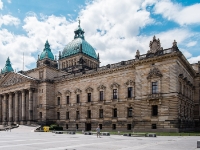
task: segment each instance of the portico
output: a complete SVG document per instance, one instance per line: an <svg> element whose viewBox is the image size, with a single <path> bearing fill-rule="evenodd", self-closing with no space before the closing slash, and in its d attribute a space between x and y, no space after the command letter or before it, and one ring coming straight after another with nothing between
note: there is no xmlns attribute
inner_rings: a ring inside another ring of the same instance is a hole
<svg viewBox="0 0 200 150"><path fill-rule="evenodd" d="M0 96L0 100L2 104L2 109L0 110L2 115L2 120L3 124L9 124L9 125L13 123L24 124L31 123L29 122L33 121L33 95L35 88L27 88L29 89L25 89L14 91L7 93L2 93Z"/></svg>

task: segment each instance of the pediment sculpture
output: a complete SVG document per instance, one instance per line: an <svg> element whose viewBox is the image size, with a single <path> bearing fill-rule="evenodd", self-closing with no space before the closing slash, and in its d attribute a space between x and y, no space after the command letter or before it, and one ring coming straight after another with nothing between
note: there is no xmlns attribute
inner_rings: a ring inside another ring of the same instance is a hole
<svg viewBox="0 0 200 150"><path fill-rule="evenodd" d="M160 71L157 67L152 67L154 68L151 68L149 73L148 74L147 79L150 79L156 77L162 77L162 73Z"/></svg>
<svg viewBox="0 0 200 150"><path fill-rule="evenodd" d="M14 72L10 73L6 76L8 77L5 77L5 80L4 80L0 83L2 87L10 86L20 83L28 81L32 81L33 79L32 78L18 73L12 73Z"/></svg>

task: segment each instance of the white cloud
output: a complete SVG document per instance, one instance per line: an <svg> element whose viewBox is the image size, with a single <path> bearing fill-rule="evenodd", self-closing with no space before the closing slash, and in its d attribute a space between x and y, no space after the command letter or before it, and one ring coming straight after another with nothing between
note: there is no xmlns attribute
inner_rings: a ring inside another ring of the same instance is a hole
<svg viewBox="0 0 200 150"><path fill-rule="evenodd" d="M3 3L2 0L0 0L0 9L1 11L3 7Z"/></svg>
<svg viewBox="0 0 200 150"><path fill-rule="evenodd" d="M6 25L15 25L16 26L20 24L20 20L17 18L10 15L0 15L0 28L3 24Z"/></svg>
<svg viewBox="0 0 200 150"><path fill-rule="evenodd" d="M188 60L191 64L196 63L199 61L200 61L200 56L196 56L196 57L189 58Z"/></svg>
<svg viewBox="0 0 200 150"><path fill-rule="evenodd" d="M11 3L11 0L7 0L8 3Z"/></svg>
<svg viewBox="0 0 200 150"><path fill-rule="evenodd" d="M197 43L197 41L192 41L187 44L185 45L188 47L192 47L196 45Z"/></svg>
<svg viewBox="0 0 200 150"><path fill-rule="evenodd" d="M174 3L170 0L163 0L156 3L154 8L155 14L160 14L165 18L169 20L171 20L178 23L178 24L183 25L196 24L200 24L200 5L199 3L188 6L182 6L181 4L175 3Z"/></svg>
<svg viewBox="0 0 200 150"><path fill-rule="evenodd" d="M134 59L136 50L139 49L141 54L146 53L149 49L149 41L153 39L153 35L139 35L141 29L156 22L151 17L150 12L146 10L146 7L151 6L156 3L156 0L148 0L144 1L140 0L129 0L116 2L116 0L94 0L81 10L79 15L81 20L81 26L85 31L85 38L96 50L100 55L101 66L102 65L119 62L123 60ZM44 47L45 42L48 38L53 53L57 55L59 51L63 51L65 45L72 41L74 36L74 29L78 26L78 22L68 22L64 16L48 16L41 14L37 15L33 12L27 12L22 27L25 33L24 35L16 35L5 29L0 30L0 53L1 57L0 62L2 68L7 58L9 55L14 68L22 69L22 55L24 51L26 69L30 69L30 65L36 63L37 59L36 55L41 53ZM179 47L187 44L188 39L196 34L186 28L180 27L182 28L172 29L158 33L152 31L152 34L156 33L156 37L160 39L163 49L171 47L174 39L176 39ZM20 22L15 17L9 16L13 19L2 19L5 21L1 24L10 25L19 25ZM181 49L187 57L191 57L191 55L187 50Z"/></svg>

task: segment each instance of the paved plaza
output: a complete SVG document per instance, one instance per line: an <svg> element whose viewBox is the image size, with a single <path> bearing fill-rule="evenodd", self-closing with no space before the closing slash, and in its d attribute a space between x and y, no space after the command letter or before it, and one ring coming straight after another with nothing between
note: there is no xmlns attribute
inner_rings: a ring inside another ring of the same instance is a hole
<svg viewBox="0 0 200 150"><path fill-rule="evenodd" d="M78 134L74 135L68 134L56 134L48 132L47 133L37 132L33 132L34 128L25 126L20 126L19 128L8 131L0 131L0 150L197 150L196 145L197 147L197 140L200 140L200 137L196 136L185 136L181 137L169 136L160 136L155 138L153 137L128 137L116 135L106 136L102 136L102 138L98 138L94 135L86 135Z"/></svg>

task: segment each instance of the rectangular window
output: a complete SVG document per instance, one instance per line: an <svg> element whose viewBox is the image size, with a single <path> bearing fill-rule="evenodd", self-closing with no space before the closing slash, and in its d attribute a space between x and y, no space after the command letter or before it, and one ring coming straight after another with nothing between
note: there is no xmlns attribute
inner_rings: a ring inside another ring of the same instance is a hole
<svg viewBox="0 0 200 150"><path fill-rule="evenodd" d="M131 124L127 124L127 130L131 130Z"/></svg>
<svg viewBox="0 0 200 150"><path fill-rule="evenodd" d="M60 105L60 97L57 97L57 105Z"/></svg>
<svg viewBox="0 0 200 150"><path fill-rule="evenodd" d="M67 96L66 99L66 104L69 104L69 96Z"/></svg>
<svg viewBox="0 0 200 150"><path fill-rule="evenodd" d="M156 105L152 105L152 116L157 116L158 114L158 106Z"/></svg>
<svg viewBox="0 0 200 150"><path fill-rule="evenodd" d="M132 107L129 107L128 110L128 114L127 112L128 116L128 117L132 117Z"/></svg>
<svg viewBox="0 0 200 150"><path fill-rule="evenodd" d="M79 127L77 123L76 125L76 129L79 129Z"/></svg>
<svg viewBox="0 0 200 150"><path fill-rule="evenodd" d="M57 120L60 120L60 112L57 112Z"/></svg>
<svg viewBox="0 0 200 150"><path fill-rule="evenodd" d="M180 85L179 89L179 93L182 93L182 85L180 81L179 83L179 87Z"/></svg>
<svg viewBox="0 0 200 150"><path fill-rule="evenodd" d="M100 91L100 101L103 101L103 91Z"/></svg>
<svg viewBox="0 0 200 150"><path fill-rule="evenodd" d="M77 96L77 103L80 103L80 97L78 93Z"/></svg>
<svg viewBox="0 0 200 150"><path fill-rule="evenodd" d="M117 117L117 108L114 108L113 111L113 117Z"/></svg>
<svg viewBox="0 0 200 150"><path fill-rule="evenodd" d="M43 71L39 71L39 79L43 79Z"/></svg>
<svg viewBox="0 0 200 150"><path fill-rule="evenodd" d="M112 124L112 129L115 130L116 130L116 124Z"/></svg>
<svg viewBox="0 0 200 150"><path fill-rule="evenodd" d="M66 112L66 119L69 119L69 112Z"/></svg>
<svg viewBox="0 0 200 150"><path fill-rule="evenodd" d="M99 109L99 118L103 118L103 109Z"/></svg>
<svg viewBox="0 0 200 150"><path fill-rule="evenodd" d="M91 110L87 110L87 118L89 118L90 120L91 116Z"/></svg>
<svg viewBox="0 0 200 150"><path fill-rule="evenodd" d="M76 119L80 119L80 116L79 111L76 111Z"/></svg>
<svg viewBox="0 0 200 150"><path fill-rule="evenodd" d="M132 87L128 87L128 98L131 98L132 96Z"/></svg>
<svg viewBox="0 0 200 150"><path fill-rule="evenodd" d="M99 128L102 129L102 124L99 124Z"/></svg>
<svg viewBox="0 0 200 150"><path fill-rule="evenodd" d="M91 93L88 93L88 102L91 102Z"/></svg>
<svg viewBox="0 0 200 150"><path fill-rule="evenodd" d="M68 129L68 124L66 124L66 129Z"/></svg>
<svg viewBox="0 0 200 150"><path fill-rule="evenodd" d="M39 113L39 118L42 119L42 112Z"/></svg>
<svg viewBox="0 0 200 150"><path fill-rule="evenodd" d="M158 83L156 82L152 82L152 94L157 94L158 92Z"/></svg>
<svg viewBox="0 0 200 150"><path fill-rule="evenodd" d="M152 129L157 129L157 128L156 124L152 124Z"/></svg>
<svg viewBox="0 0 200 150"><path fill-rule="evenodd" d="M113 99L117 99L117 89L113 89Z"/></svg>

